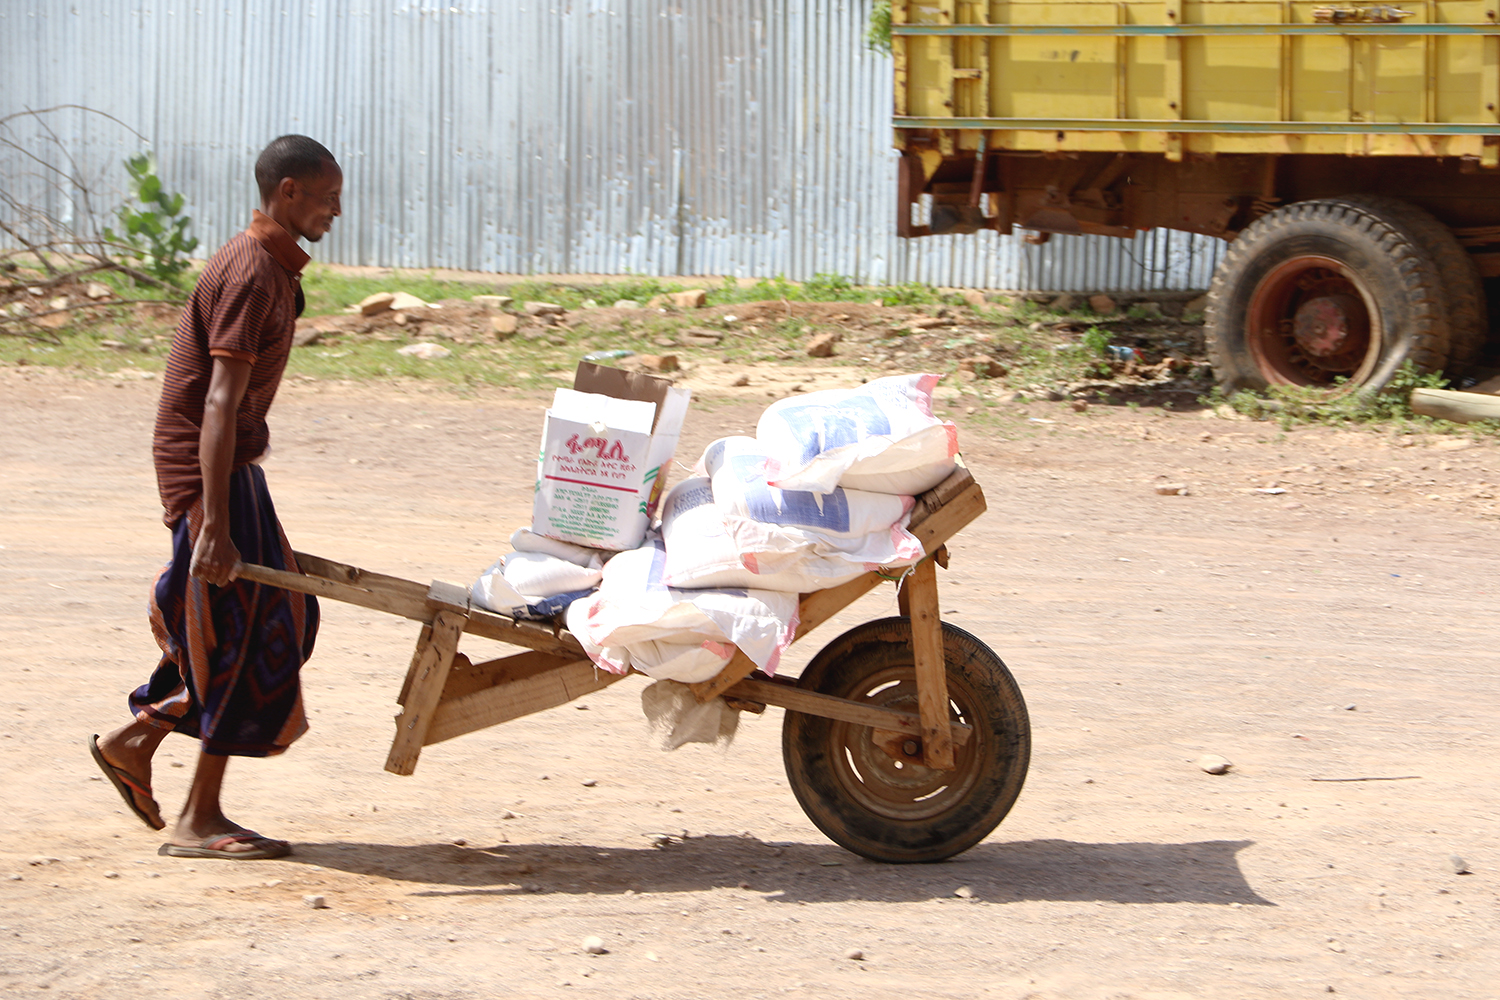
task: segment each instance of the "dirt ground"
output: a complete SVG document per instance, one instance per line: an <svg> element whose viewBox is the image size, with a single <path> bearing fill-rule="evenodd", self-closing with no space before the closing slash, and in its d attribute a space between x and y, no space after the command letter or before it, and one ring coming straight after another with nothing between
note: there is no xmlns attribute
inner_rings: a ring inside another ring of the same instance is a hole
<svg viewBox="0 0 1500 1000"><path fill-rule="evenodd" d="M332 601L304 681L313 730L282 758L232 764L226 798L237 821L296 843L294 857L252 863L158 858L161 839L131 817L88 759L84 739L125 721L125 697L156 662L144 614L147 588L166 553L148 441L158 382L0 367L0 673L9 692L0 742L0 996L233 998L752 997L1246 998L1499 996L1500 788L1486 769L1500 753L1500 673L1494 648L1500 451L1491 443L1261 424L1156 409L1017 402L1002 423L961 423L961 442L991 510L952 543L953 567L940 577L945 615L996 648L1020 682L1033 720L1033 765L1018 805L987 841L948 863L918 866L874 865L827 842L799 811L783 776L778 709L745 721L733 746L662 752L650 743L634 678L571 705L427 748L412 778L383 772L393 702L417 627ZM275 454L267 468L282 520L298 548L411 578L467 581L503 550L511 529L526 522L543 398L514 392L301 383L285 385L272 417ZM689 462L711 438L751 430L764 398L700 400L678 457ZM894 592L883 587L794 648L788 673L844 628L895 612ZM196 746L173 737L158 756L157 794L170 810L184 795ZM1205 753L1234 761L1222 777L1196 766ZM586 935L602 937L607 954L584 954ZM1188 484L1188 496L1157 495L1165 482Z"/></svg>

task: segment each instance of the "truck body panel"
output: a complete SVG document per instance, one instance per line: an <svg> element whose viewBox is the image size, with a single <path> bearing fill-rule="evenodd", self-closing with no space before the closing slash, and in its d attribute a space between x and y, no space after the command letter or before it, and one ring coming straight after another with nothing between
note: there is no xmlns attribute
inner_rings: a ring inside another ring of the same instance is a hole
<svg viewBox="0 0 1500 1000"><path fill-rule="evenodd" d="M938 137L945 153L978 150L983 131L987 148L1044 152L1211 153L1327 154L1357 156L1484 156L1500 124L1500 28L1493 11L1477 0L1427 0L1402 6L1331 7L1321 3L1208 0L1103 3L1096 0L1057 0L1045 3L1004 0L897 0L893 5L897 146L925 131L957 133ZM1400 19L1338 23L1318 20L1319 12L1344 11Z"/></svg>
<svg viewBox="0 0 1500 1000"><path fill-rule="evenodd" d="M1494 4L1470 0L1345 5L1299 0L893 0L894 143L900 154L896 227L902 237L1024 228L1033 243L1057 233L1127 236L1158 226L1236 240L1214 274L1207 317L1209 354L1225 388L1257 388L1280 383L1342 387L1387 385L1403 365L1462 373L1500 364L1500 339L1489 324L1500 312L1486 304L1500 294L1500 26Z"/></svg>

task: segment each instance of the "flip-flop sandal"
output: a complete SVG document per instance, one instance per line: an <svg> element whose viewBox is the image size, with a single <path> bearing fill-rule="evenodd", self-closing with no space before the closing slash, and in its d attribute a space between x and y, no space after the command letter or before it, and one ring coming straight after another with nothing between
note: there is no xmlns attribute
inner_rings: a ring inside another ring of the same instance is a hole
<svg viewBox="0 0 1500 1000"><path fill-rule="evenodd" d="M106 760L98 746L98 735L94 734L86 742L94 760L134 814L152 830L161 830L167 825L160 818L160 809L153 796L151 787L122 769L111 764ZM154 820L147 812L138 805L135 798L136 794L143 796L156 811L158 818Z"/></svg>
<svg viewBox="0 0 1500 1000"><path fill-rule="evenodd" d="M289 843L263 837L251 831L237 832L210 836L197 845L189 846L166 843L159 850L158 855L183 858L212 858L234 860L251 860L280 858L292 854L292 848ZM260 845L246 850L229 850L223 849L228 845L238 843L254 843Z"/></svg>

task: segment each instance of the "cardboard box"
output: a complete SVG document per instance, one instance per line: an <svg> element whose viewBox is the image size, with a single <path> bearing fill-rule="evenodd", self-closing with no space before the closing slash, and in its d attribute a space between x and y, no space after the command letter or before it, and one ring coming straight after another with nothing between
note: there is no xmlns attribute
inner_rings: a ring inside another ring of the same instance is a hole
<svg viewBox="0 0 1500 1000"><path fill-rule="evenodd" d="M641 543L662 495L666 470L673 456L691 396L690 390L674 387L668 379L585 363L578 366L573 389L558 389L545 418L534 499L532 530L545 536L597 548L615 550L633 549Z"/></svg>

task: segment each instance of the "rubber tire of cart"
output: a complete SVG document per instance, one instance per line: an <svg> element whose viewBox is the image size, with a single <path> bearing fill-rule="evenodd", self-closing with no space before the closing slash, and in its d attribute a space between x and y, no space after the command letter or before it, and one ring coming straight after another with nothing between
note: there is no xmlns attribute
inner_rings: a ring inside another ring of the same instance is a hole
<svg viewBox="0 0 1500 1000"><path fill-rule="evenodd" d="M1418 374L1441 371L1449 360L1451 335L1447 293L1439 265L1417 236L1401 223L1410 211L1387 212L1387 206L1371 207L1352 199L1329 198L1295 203L1269 213L1252 223L1230 244L1212 279L1206 317L1207 354L1223 391L1263 390L1272 384L1325 386L1335 390L1383 390L1409 361ZM1257 308L1282 319L1291 318L1271 305L1277 290L1295 298L1299 272L1315 277L1319 261L1331 261L1340 268L1343 291L1354 293L1369 315L1368 340L1358 354L1358 364L1338 372L1322 369L1277 329L1255 322L1251 313Z"/></svg>
<svg viewBox="0 0 1500 1000"><path fill-rule="evenodd" d="M783 754L789 784L808 818L835 843L868 859L890 863L937 862L967 850L993 831L1017 800L1029 766L1030 720L1019 688L1001 659L986 645L964 630L943 622L943 644L950 704L958 719L974 727L967 744L955 747L955 771L936 771L911 762L898 762L872 741L872 728L789 711L783 721ZM917 711L910 621L902 617L872 621L844 633L819 652L800 675L798 686L818 692L912 712Z"/></svg>

